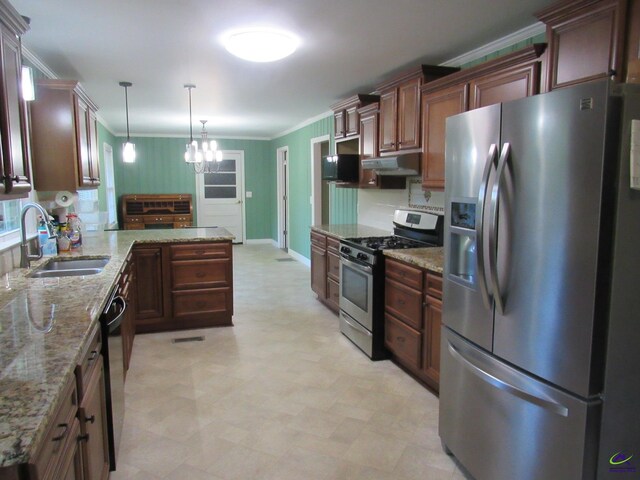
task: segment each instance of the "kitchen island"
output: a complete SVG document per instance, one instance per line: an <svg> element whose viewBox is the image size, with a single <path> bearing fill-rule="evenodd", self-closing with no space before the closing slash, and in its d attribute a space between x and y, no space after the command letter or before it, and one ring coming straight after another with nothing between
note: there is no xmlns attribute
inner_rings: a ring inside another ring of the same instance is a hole
<svg viewBox="0 0 640 480"><path fill-rule="evenodd" d="M35 454L38 450L67 385L73 380L74 370L95 331L101 314L108 300L108 294L118 281L120 272L134 244L166 244L186 242L230 243L235 237L223 228L182 229L89 233L84 235L82 248L64 256L109 256L110 260L101 272L96 275L47 278L29 278L28 274L46 262L47 258L32 263L32 269L16 269L4 277L5 288L0 291L0 392L0 478L26 478L27 464L33 464Z"/></svg>

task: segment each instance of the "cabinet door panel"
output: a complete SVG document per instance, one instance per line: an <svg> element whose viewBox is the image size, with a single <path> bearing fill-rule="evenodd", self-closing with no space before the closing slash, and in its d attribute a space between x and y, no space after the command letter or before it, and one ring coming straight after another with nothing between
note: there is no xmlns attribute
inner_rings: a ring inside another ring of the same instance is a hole
<svg viewBox="0 0 640 480"><path fill-rule="evenodd" d="M333 279L334 281L339 282L340 268L340 256L330 251L327 254L327 276Z"/></svg>
<svg viewBox="0 0 640 480"><path fill-rule="evenodd" d="M340 290L339 283L331 278L327 278L327 294L328 306L336 312L340 311L339 310L339 300Z"/></svg>
<svg viewBox="0 0 640 480"><path fill-rule="evenodd" d="M2 43L2 70L3 74L1 78L4 106L3 110L2 135L2 146L3 168L5 177L4 188L5 193L26 195L31 189L28 166L26 139L25 104L20 95L21 64L20 45L17 37L3 28L1 33Z"/></svg>
<svg viewBox="0 0 640 480"><path fill-rule="evenodd" d="M395 88L393 90L382 94L380 97L380 109L379 148L380 152L392 151L396 150L397 118L397 92Z"/></svg>
<svg viewBox="0 0 640 480"><path fill-rule="evenodd" d="M378 146L378 112L373 112L365 115L361 115L360 120L360 140L359 138L361 160L363 159L376 157L379 155ZM377 176L373 170L364 170L360 167L359 187L377 187Z"/></svg>
<svg viewBox="0 0 640 480"><path fill-rule="evenodd" d="M344 137L345 133L345 110L341 110L334 113L334 138L340 138Z"/></svg>
<svg viewBox="0 0 640 480"><path fill-rule="evenodd" d="M89 129L88 105L76 96L75 101L76 135L77 140L78 162L78 182L80 187L92 186L90 158Z"/></svg>
<svg viewBox="0 0 640 480"><path fill-rule="evenodd" d="M177 320L206 318L216 314L223 314L232 310L231 299L232 292L230 288L216 288L214 289L203 289L179 291L173 292L173 317Z"/></svg>
<svg viewBox="0 0 640 480"><path fill-rule="evenodd" d="M346 117L345 124L345 136L357 135L359 132L359 117L357 111L357 106L353 106L345 110Z"/></svg>
<svg viewBox="0 0 640 480"><path fill-rule="evenodd" d="M426 94L422 97L423 135L422 174L422 183L424 188L444 189L445 175L445 153L446 119L451 116L466 111L468 103L468 84L461 84L436 92Z"/></svg>
<svg viewBox="0 0 640 480"><path fill-rule="evenodd" d="M164 312L163 307L162 273L162 256L160 247L154 247L152 248L136 248L134 253L135 263L135 273L137 280L136 319L141 319L156 318L163 317Z"/></svg>
<svg viewBox="0 0 640 480"><path fill-rule="evenodd" d="M78 412L81 427L84 474L84 480L105 480L109 474L109 456L107 439L104 376L102 357L99 357L99 362L89 383L86 394L81 403Z"/></svg>
<svg viewBox="0 0 640 480"><path fill-rule="evenodd" d="M100 178L99 161L98 146L97 123L96 113L89 109L88 115L89 123L88 127L89 143L89 154L90 173L91 185L95 187L100 186Z"/></svg>
<svg viewBox="0 0 640 480"><path fill-rule="evenodd" d="M326 265L326 250L319 248L312 244L311 249L311 285L312 289L318 296L322 300L326 299L327 295L327 291L326 280L327 276Z"/></svg>
<svg viewBox="0 0 640 480"><path fill-rule="evenodd" d="M420 147L420 88L421 82L420 78L415 78L401 85L398 90L398 150L413 149Z"/></svg>
<svg viewBox="0 0 640 480"><path fill-rule="evenodd" d="M504 71L475 80L470 83L470 105L472 109L523 98L539 93L539 62L534 62L527 65L520 66L516 69Z"/></svg>
<svg viewBox="0 0 640 480"><path fill-rule="evenodd" d="M423 355L422 370L426 377L434 382L435 386L439 385L441 336L442 302L434 297L426 296L426 306L424 310L425 325L423 339Z"/></svg>

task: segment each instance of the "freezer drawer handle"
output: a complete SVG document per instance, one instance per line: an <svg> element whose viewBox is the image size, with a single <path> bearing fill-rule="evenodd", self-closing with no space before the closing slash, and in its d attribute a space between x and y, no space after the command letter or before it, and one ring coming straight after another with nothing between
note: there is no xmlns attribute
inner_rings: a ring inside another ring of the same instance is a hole
<svg viewBox="0 0 640 480"><path fill-rule="evenodd" d="M532 394L497 378L475 365L468 359L454 346L448 341L448 351L468 369L480 378L493 386L530 403L537 405L553 413L566 417L568 416L568 408L563 405L557 403Z"/></svg>
<svg viewBox="0 0 640 480"><path fill-rule="evenodd" d="M491 304L492 300L491 295L488 290L485 268L484 253L484 228L485 202L491 170L492 166L496 163L497 153L497 144L491 144L486 161L477 201L477 207L478 213L476 227L477 246L476 251L478 277L478 281L483 301L486 308L491 310L492 306Z"/></svg>
<svg viewBox="0 0 640 480"><path fill-rule="evenodd" d="M497 257L496 244L498 232L498 213L500 197L500 188L505 169L510 153L511 148L508 142L503 144L503 146L499 160L496 175L496 179L492 189L491 198L490 228L489 233L489 259L491 286L496 307L500 314L504 314L504 304L499 283L497 264Z"/></svg>

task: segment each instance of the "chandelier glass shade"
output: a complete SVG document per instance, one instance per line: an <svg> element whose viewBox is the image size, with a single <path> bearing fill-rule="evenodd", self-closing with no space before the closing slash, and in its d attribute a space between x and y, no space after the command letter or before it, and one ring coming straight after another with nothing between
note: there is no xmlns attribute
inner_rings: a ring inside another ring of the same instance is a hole
<svg viewBox="0 0 640 480"><path fill-rule="evenodd" d="M188 89L189 95L189 110L190 132L190 139L186 146L184 157L184 161L191 166L196 174L217 172L222 158L222 151L217 150L217 141L208 139L208 134L205 126L208 120L200 120L202 125L200 145L193 137L192 107L191 90L196 86L192 84L185 84L184 87Z"/></svg>

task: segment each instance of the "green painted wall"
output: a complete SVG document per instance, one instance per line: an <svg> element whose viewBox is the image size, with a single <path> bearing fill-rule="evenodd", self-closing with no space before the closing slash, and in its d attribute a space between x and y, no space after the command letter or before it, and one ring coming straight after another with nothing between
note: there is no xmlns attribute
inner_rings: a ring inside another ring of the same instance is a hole
<svg viewBox="0 0 640 480"><path fill-rule="evenodd" d="M113 151L113 155L114 165L119 158L117 150L120 148L121 140L119 140L98 121L98 142L99 166L100 172L105 172L104 147L105 143L111 146ZM98 189L99 210L103 212L107 210L106 189L106 186L103 173L101 184Z"/></svg>
<svg viewBox="0 0 640 480"><path fill-rule="evenodd" d="M333 145L333 116L331 115L284 136L272 140L271 145L273 163L277 164L276 149L287 146L289 150L289 176L290 180L289 189L290 224L289 247L296 252L310 258L309 231L311 220L311 139L330 134L330 144ZM356 223L357 211L357 189L338 189L332 186L330 190L330 220L331 224L342 223ZM277 215L274 202L274 219L272 229L272 238L277 240Z"/></svg>
<svg viewBox="0 0 640 480"><path fill-rule="evenodd" d="M142 137L131 137L136 146L136 163L127 165L122 162L120 147L114 147L114 165L116 192L118 199L122 194L147 193L185 193L196 194L195 177L191 167L183 162L185 146L188 140L184 138ZM225 150L244 150L245 189L252 192L252 198L246 200L246 239L255 239L272 238L272 225L275 213L275 191L276 179L275 164L270 157L270 141L252 140L218 139L218 148ZM122 142L122 138L118 138L118 146Z"/></svg>

